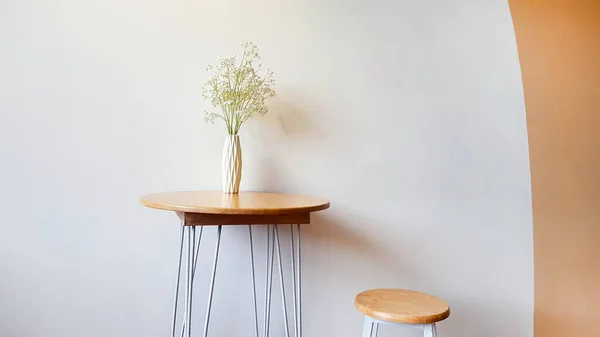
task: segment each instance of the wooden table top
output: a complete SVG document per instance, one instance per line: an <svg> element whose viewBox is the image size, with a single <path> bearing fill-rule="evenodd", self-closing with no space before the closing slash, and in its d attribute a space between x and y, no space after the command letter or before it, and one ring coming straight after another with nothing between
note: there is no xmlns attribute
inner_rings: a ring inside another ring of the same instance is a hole
<svg viewBox="0 0 600 337"><path fill-rule="evenodd" d="M179 212L192 213L215 214L244 215L275 215L308 213L329 208L330 202L325 199L305 195L258 192L241 192L237 194L226 194L220 191L183 191L152 194L143 196L140 201L142 205L152 208Z"/></svg>

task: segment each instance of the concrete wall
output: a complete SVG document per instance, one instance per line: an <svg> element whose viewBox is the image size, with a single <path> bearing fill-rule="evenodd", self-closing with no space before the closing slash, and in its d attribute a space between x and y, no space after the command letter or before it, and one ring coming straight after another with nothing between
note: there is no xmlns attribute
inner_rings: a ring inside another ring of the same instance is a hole
<svg viewBox="0 0 600 337"><path fill-rule="evenodd" d="M533 241L528 148L519 62L508 3L499 0L473 1L417 0L411 1L261 1L74 0L54 1L0 1L0 159L0 227L0 335L53 337L164 336L168 334L177 250L177 220L174 215L138 206L141 194L169 190L220 188L220 155L225 133L220 125L204 125L201 91L206 65L237 50L239 43L250 39L259 45L265 62L276 74L278 95L267 118L250 122L240 131L244 153L243 189L307 193L331 199L332 207L303 230L305 336L359 336L363 317L352 307L355 293L371 287L404 287L430 292L445 298L452 306L452 317L438 328L442 337L533 336ZM225 229L210 336L237 337L250 335L252 322L246 230ZM195 321L202 322L207 282L201 277L196 289ZM208 267L213 241L206 241L200 268ZM282 335L280 309L274 307L274 335ZM379 337L391 337L403 332L385 327ZM404 336L417 336L411 329Z"/></svg>

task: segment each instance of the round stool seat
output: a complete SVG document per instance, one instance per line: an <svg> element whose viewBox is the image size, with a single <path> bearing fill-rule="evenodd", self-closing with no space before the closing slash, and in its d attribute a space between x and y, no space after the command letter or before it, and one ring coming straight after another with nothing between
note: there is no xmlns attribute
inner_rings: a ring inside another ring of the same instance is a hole
<svg viewBox="0 0 600 337"><path fill-rule="evenodd" d="M364 314L378 320L397 323L412 324L431 324L448 318L450 314L450 309L448 304L443 300L435 296L415 291L399 289L372 289L360 293L356 296L355 303L355 307Z"/></svg>

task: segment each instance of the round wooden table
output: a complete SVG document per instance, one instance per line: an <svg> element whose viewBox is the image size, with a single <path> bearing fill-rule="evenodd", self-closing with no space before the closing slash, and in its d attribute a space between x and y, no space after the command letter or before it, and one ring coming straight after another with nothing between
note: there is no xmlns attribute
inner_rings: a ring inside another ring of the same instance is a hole
<svg viewBox="0 0 600 337"><path fill-rule="evenodd" d="M254 192L241 192L237 194L227 194L215 191L187 191L152 194L141 197L141 204L151 208L176 212L181 221L178 268L174 299L171 336L175 337L177 331L179 287L182 276L182 265L185 259L185 312L180 331L181 335L191 337L192 325L193 286L200 243L202 236L203 226L217 226L216 246L213 260L205 320L204 324L203 337L207 337L218 261L222 225L247 225L250 245L250 268L252 285L255 328L255 336L259 337L259 330L254 253L252 234L252 225L267 225L267 246L263 336L268 337L269 333L274 260L277 253L283 314L286 337L290 337L286 291L278 225L290 225L291 241L291 268L292 278L294 337L302 337L301 276L301 254L300 225L310 223L310 213L329 208L329 200L303 195ZM196 227L200 228L197 234Z"/></svg>

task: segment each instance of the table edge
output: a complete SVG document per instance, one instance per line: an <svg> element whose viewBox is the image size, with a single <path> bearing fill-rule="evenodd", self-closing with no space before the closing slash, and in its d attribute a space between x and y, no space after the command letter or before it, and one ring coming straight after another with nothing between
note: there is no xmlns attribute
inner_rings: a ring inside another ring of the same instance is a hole
<svg viewBox="0 0 600 337"><path fill-rule="evenodd" d="M245 208L243 209L228 209L208 207L194 206L167 205L154 203L144 200L145 195L140 198L139 203L143 206L154 209L178 212L205 214L243 215L270 215L293 214L310 213L324 210L330 208L330 200L322 198L326 203L318 205L302 207L294 207L271 209L258 208L254 209Z"/></svg>

